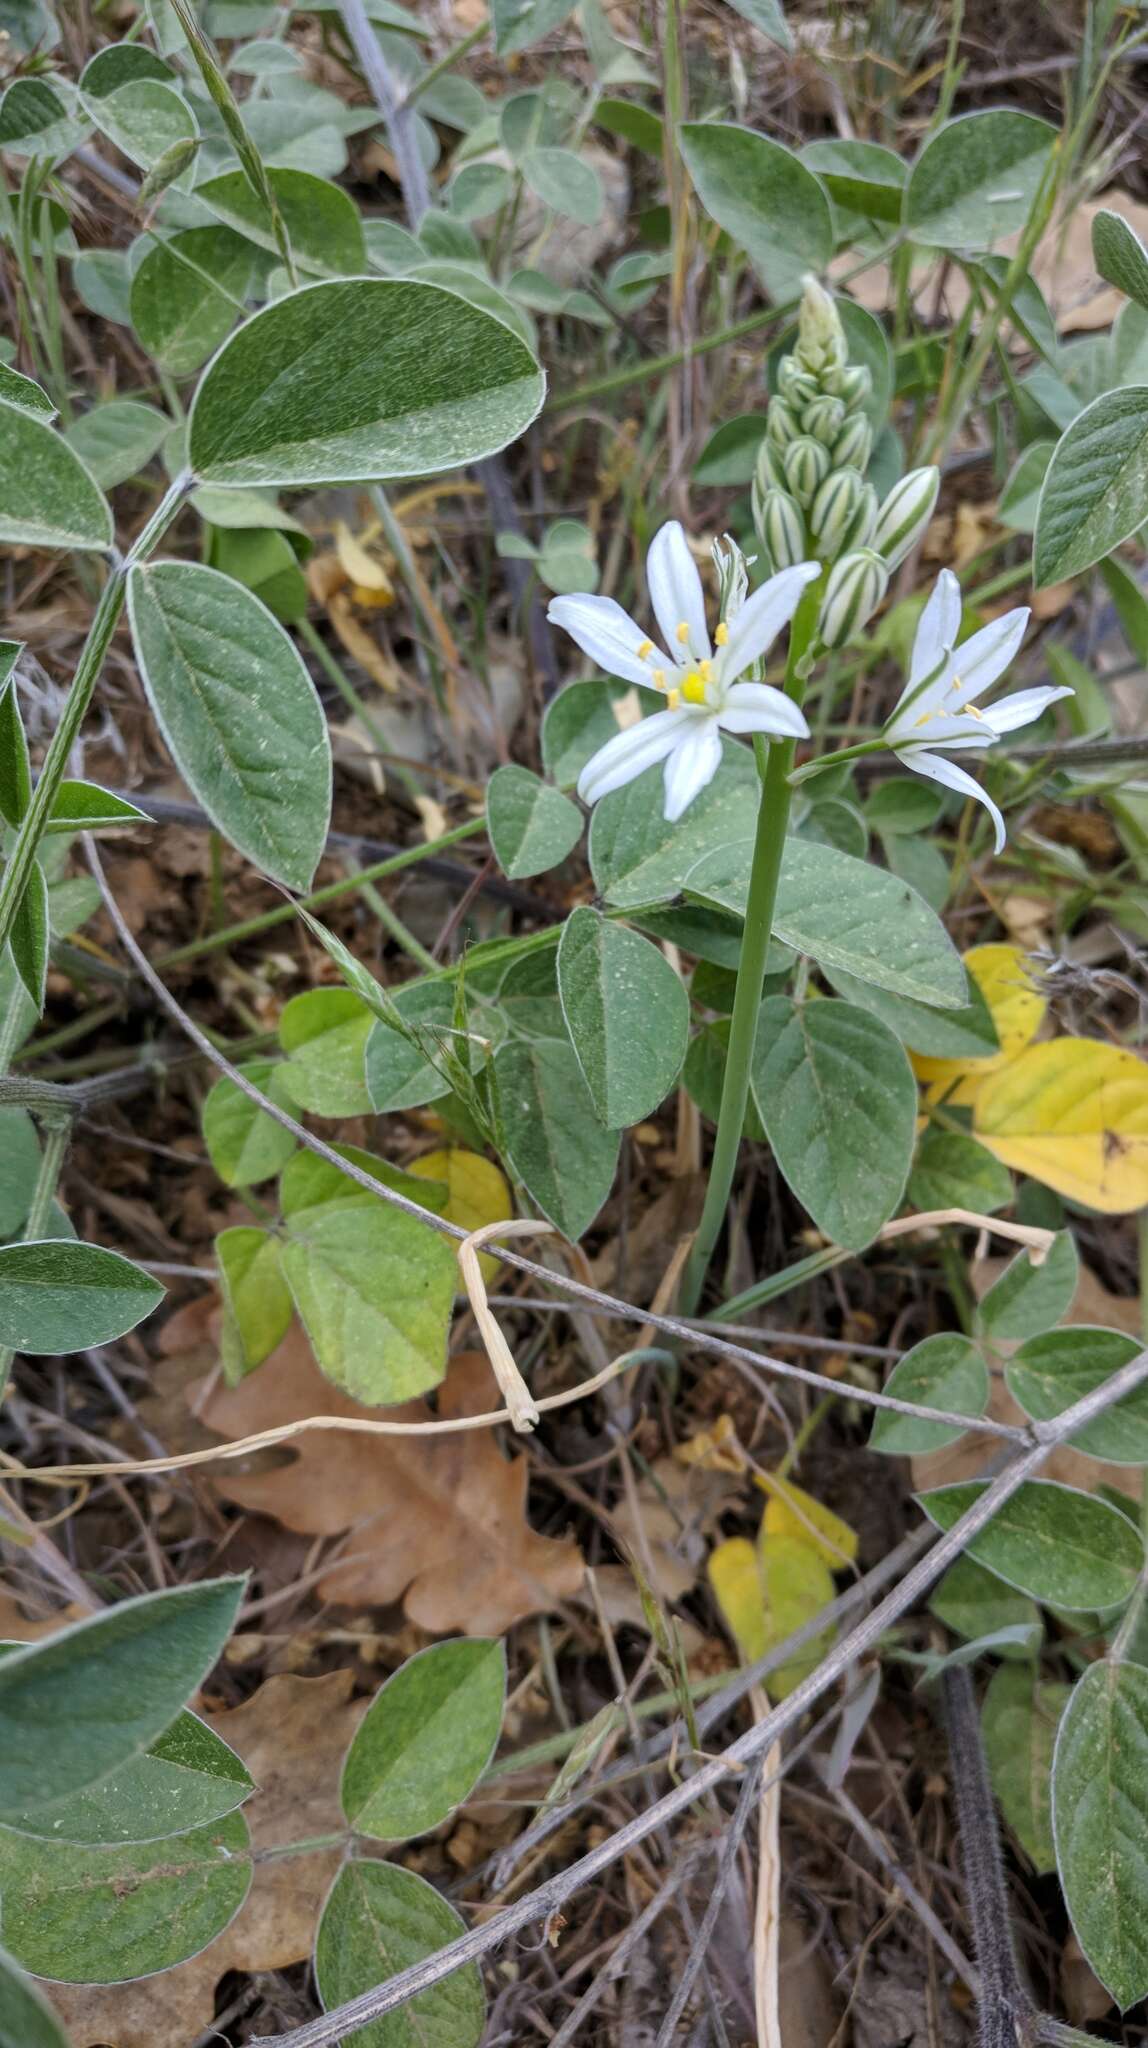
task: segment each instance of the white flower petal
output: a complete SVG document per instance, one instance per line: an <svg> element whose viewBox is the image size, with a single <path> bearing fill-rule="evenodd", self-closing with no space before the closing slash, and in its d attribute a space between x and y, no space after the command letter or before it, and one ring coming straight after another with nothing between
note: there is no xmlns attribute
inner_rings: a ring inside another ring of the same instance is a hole
<svg viewBox="0 0 1148 2048"><path fill-rule="evenodd" d="M757 732L795 738L809 737L809 727L801 709L779 689L762 683L739 683L730 688L718 716L721 727L732 734L745 735Z"/></svg>
<svg viewBox="0 0 1148 2048"><path fill-rule="evenodd" d="M732 678L741 675L766 652L778 633L792 618L804 588L821 574L819 563L809 561L778 572L748 598L733 617L727 643L720 655L722 676Z"/></svg>
<svg viewBox="0 0 1148 2048"><path fill-rule="evenodd" d="M717 772L722 756L721 738L716 719L711 717L698 717L693 720L692 725L676 743L667 758L664 774L665 797L663 814L667 821L676 821Z"/></svg>
<svg viewBox="0 0 1148 2048"><path fill-rule="evenodd" d="M949 570L944 568L940 573L920 618L913 646L908 689L912 689L919 685L953 648L960 628L962 609L960 586L957 577Z"/></svg>
<svg viewBox="0 0 1148 2048"><path fill-rule="evenodd" d="M1044 686L1017 692L985 710L983 714L984 721L992 727L994 733L998 735L1018 729L1038 718L1047 707L1058 700L1075 694L1072 688Z"/></svg>
<svg viewBox="0 0 1148 2048"><path fill-rule="evenodd" d="M610 676L654 688L653 669L659 665L670 666L657 652L649 659L639 658L638 648L649 645L648 638L616 601L606 596L583 594L556 597L551 600L547 613L548 620L561 628Z"/></svg>
<svg viewBox="0 0 1148 2048"><path fill-rule="evenodd" d="M903 752L898 751L897 756L904 766L928 779L976 800L987 809L994 822L996 836L995 850L998 855L1002 852L1006 843L1006 831L1003 817L998 807L983 789L967 772L948 760L922 749L910 749Z"/></svg>
<svg viewBox="0 0 1148 2048"><path fill-rule="evenodd" d="M647 768L662 760L675 745L679 734L695 714L683 709L658 713L617 734L593 755L581 772L577 787L584 802L591 804L640 775Z"/></svg>
<svg viewBox="0 0 1148 2048"><path fill-rule="evenodd" d="M975 633L953 653L952 672L944 694L944 709L954 714L982 694L1005 672L1020 648L1030 615L1028 607L1021 607L1008 612Z"/></svg>
<svg viewBox="0 0 1148 2048"><path fill-rule="evenodd" d="M683 529L678 521L670 521L661 527L648 550L646 569L651 604L664 640L669 648L672 662L684 663L691 658L696 661L710 657L711 650L706 624L704 594L700 576L689 549ZM678 627L683 624L688 627L688 640L684 643L678 638Z"/></svg>
<svg viewBox="0 0 1148 2048"><path fill-rule="evenodd" d="M898 725L892 740L896 747L950 748L959 746L984 749L994 745L997 736L987 716L980 716L967 712L948 716L941 711L934 711L926 718L908 719Z"/></svg>

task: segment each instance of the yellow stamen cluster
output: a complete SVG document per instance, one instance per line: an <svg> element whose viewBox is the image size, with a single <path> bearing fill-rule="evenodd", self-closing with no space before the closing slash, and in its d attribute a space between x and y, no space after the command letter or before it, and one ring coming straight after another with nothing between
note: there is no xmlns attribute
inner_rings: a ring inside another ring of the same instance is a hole
<svg viewBox="0 0 1148 2048"><path fill-rule="evenodd" d="M706 701L706 682L698 671L694 670L687 674L681 687L681 694L686 703L696 705L704 705Z"/></svg>

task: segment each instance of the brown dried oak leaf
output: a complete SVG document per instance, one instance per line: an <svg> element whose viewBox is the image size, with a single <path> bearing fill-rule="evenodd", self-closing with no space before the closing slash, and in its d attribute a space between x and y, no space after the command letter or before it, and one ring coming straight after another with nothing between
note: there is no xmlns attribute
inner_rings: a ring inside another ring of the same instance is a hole
<svg viewBox="0 0 1148 2048"><path fill-rule="evenodd" d="M45 1986L66 2027L74 2048L188 2048L212 2023L217 1982L228 1971L251 1973L281 1970L311 1954L319 1912L341 1858L339 1848L257 1862L248 1898L232 1924L200 1954L172 1970L112 1987ZM354 1673L345 1669L314 1679L281 1674L268 1680L239 1708L204 1717L244 1760L258 1788L244 1805L255 1854L295 1841L332 1833L345 1826L338 1795L342 1759L369 1702L352 1699Z"/></svg>
<svg viewBox="0 0 1148 2048"><path fill-rule="evenodd" d="M270 1515L295 1532L347 1538L347 1560L333 1562L318 1584L320 1598L349 1605L388 1604L402 1599L408 1619L433 1633L501 1634L518 1618L552 1608L579 1590L585 1565L576 1543L538 1535L526 1522L527 1459L503 1457L492 1429L405 1439L326 1430L299 1437L287 1466L241 1478L225 1473L213 1482L226 1500ZM364 1410L332 1387L315 1366L304 1336L296 1326L263 1366L233 1389L218 1388L197 1409L202 1422L232 1439L316 1413L362 1417ZM485 1355L465 1352L452 1359L433 1411L422 1399L388 1410L387 1419L408 1422L481 1413L499 1406L497 1389Z"/></svg>

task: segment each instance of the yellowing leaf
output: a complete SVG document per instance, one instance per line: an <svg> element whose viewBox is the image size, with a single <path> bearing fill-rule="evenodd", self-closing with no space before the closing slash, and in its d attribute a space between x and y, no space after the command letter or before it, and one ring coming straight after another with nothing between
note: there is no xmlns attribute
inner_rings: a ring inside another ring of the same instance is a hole
<svg viewBox="0 0 1148 2048"><path fill-rule="evenodd" d="M1068 1198L1105 1213L1124 1213L1148 1205L1148 1065L1129 1051L1098 1041L1069 1037L1030 1047L988 1079L977 1095L974 1112L974 1133L1004 1164L1032 1176Z"/></svg>
<svg viewBox="0 0 1148 2048"><path fill-rule="evenodd" d="M986 1076L1002 1068L1032 1041L1044 1018L1048 1000L1034 984L1030 963L1022 949L1006 944L989 944L972 948L963 955L965 967L977 983L991 1013L1000 1044L1000 1051L982 1059L941 1059L911 1054L914 1071L925 1086L929 1101L944 1099L949 1104L971 1104Z"/></svg>
<svg viewBox="0 0 1148 2048"><path fill-rule="evenodd" d="M513 1201L508 1182L498 1166L479 1155L460 1147L448 1147L425 1154L410 1163L409 1172L421 1178L446 1183L449 1198L439 1212L468 1232L495 1222L507 1220L513 1215ZM500 1261L490 1254L480 1254L480 1265L488 1285L498 1274Z"/></svg>
<svg viewBox="0 0 1148 2048"><path fill-rule="evenodd" d="M789 1537L803 1542L833 1570L841 1570L854 1561L858 1550L858 1535L846 1522L795 1484L772 1474L755 1474L756 1483L769 1495L762 1526L764 1535Z"/></svg>
<svg viewBox="0 0 1148 2048"><path fill-rule="evenodd" d="M335 540L338 559L350 583L366 593L378 593L387 603L393 599L393 587L385 569L351 533L345 522L338 521L335 528Z"/></svg>
<svg viewBox="0 0 1148 2048"><path fill-rule="evenodd" d="M745 1538L731 1538L715 1548L709 1560L710 1581L724 1620L745 1662L753 1662L816 1615L834 1598L834 1583L824 1560L806 1543L786 1535L767 1535L764 1530L756 1547ZM783 1699L819 1661L827 1637L821 1637L764 1681L771 1698Z"/></svg>
<svg viewBox="0 0 1148 2048"><path fill-rule="evenodd" d="M673 1457L679 1465L698 1466L707 1471L716 1471L739 1475L746 1470L746 1460L739 1445L734 1424L730 1415L723 1413L717 1417L711 1430L702 1430L674 1446Z"/></svg>

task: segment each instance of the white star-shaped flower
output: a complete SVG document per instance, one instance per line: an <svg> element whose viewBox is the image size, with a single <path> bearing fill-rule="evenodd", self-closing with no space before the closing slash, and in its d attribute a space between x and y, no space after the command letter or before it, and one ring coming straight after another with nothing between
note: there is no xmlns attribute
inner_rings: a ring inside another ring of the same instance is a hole
<svg viewBox="0 0 1148 2048"><path fill-rule="evenodd" d="M671 520L656 534L647 556L647 578L652 605L667 652L650 639L613 598L588 594L555 597L547 615L611 676L661 691L669 707L620 732L593 755L579 778L578 793L590 805L664 760L665 819L677 820L714 775L721 761L721 733L792 738L808 737L809 728L799 708L781 690L762 683L737 680L756 664L794 613L805 585L820 575L819 563L804 563L775 574L717 626L712 647L707 627L703 586L680 523Z"/></svg>
<svg viewBox="0 0 1148 2048"><path fill-rule="evenodd" d="M1029 618L1028 607L1014 609L982 628L957 648L955 644L961 623L962 603L958 579L947 569L940 574L921 615L913 646L908 683L882 735L905 767L981 803L993 817L998 855L1006 841L1004 820L997 805L968 773L931 750L983 749L1003 735L1035 720L1051 703L1073 694L1070 688L1045 686L1021 691L982 711L974 701L1003 675L1019 650Z"/></svg>

